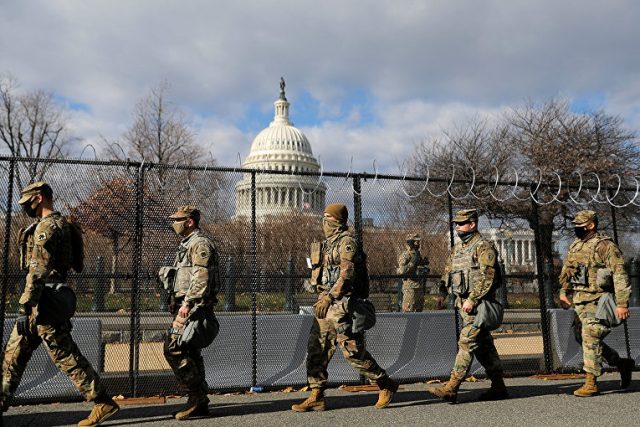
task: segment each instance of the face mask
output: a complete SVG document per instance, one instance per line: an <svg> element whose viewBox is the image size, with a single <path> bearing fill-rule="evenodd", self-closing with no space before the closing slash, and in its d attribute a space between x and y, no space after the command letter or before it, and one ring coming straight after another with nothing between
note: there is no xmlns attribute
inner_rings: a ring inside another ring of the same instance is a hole
<svg viewBox="0 0 640 427"><path fill-rule="evenodd" d="M577 238L582 239L588 234L588 231L586 226L581 226L583 227L575 227L574 230L575 234Z"/></svg>
<svg viewBox="0 0 640 427"><path fill-rule="evenodd" d="M32 205L33 201L30 201L25 204L21 205L23 210L29 217L34 218L37 216L37 211L39 204L37 204L34 208Z"/></svg>
<svg viewBox="0 0 640 427"><path fill-rule="evenodd" d="M466 231L456 230L456 232L459 238L465 243L467 243L473 236L475 232L476 231Z"/></svg>
<svg viewBox="0 0 640 427"><path fill-rule="evenodd" d="M184 220L177 222L173 222L172 227L175 233L179 235L180 236L184 236L187 226L186 227L187 221L188 220Z"/></svg>
<svg viewBox="0 0 640 427"><path fill-rule="evenodd" d="M323 231L326 238L330 237L336 233L342 228L342 224L338 221L334 220L323 219Z"/></svg>

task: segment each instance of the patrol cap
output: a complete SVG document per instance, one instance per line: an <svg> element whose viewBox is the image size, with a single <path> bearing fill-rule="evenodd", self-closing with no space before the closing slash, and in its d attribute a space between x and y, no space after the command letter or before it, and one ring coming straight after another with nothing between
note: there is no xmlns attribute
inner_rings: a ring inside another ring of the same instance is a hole
<svg viewBox="0 0 640 427"><path fill-rule="evenodd" d="M572 222L573 223L577 225L582 225L587 223L592 222L597 220L597 215L595 211L589 210L583 210L576 213Z"/></svg>
<svg viewBox="0 0 640 427"><path fill-rule="evenodd" d="M420 241L421 239L419 234L415 233L408 233L406 237L406 241Z"/></svg>
<svg viewBox="0 0 640 427"><path fill-rule="evenodd" d="M53 194L52 188L46 182L42 181L38 181L28 185L21 190L21 197L18 202L20 204L24 204L28 202L34 195L42 194L46 199L51 199Z"/></svg>
<svg viewBox="0 0 640 427"><path fill-rule="evenodd" d="M324 213L327 213L334 217L336 220L342 223L346 223L348 219L348 212L347 207L343 204L337 203L333 203L335 204L330 204L325 207Z"/></svg>
<svg viewBox="0 0 640 427"><path fill-rule="evenodd" d="M465 209L457 212L455 216L452 221L456 223L462 223L470 221L477 222L478 220L478 213L477 209Z"/></svg>
<svg viewBox="0 0 640 427"><path fill-rule="evenodd" d="M177 211L168 218L175 219L183 219L192 218L198 223L200 219L200 211L196 207L189 205L185 205L179 207Z"/></svg>

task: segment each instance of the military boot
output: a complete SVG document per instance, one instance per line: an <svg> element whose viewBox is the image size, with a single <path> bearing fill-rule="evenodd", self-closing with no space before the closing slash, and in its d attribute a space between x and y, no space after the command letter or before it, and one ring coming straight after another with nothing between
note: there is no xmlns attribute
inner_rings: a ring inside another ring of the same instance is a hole
<svg viewBox="0 0 640 427"><path fill-rule="evenodd" d="M574 391L573 395L580 397L589 397L594 396L599 394L598 387L596 381L596 375L589 373L586 374L585 384L578 389Z"/></svg>
<svg viewBox="0 0 640 427"><path fill-rule="evenodd" d="M189 398L185 406L180 410L174 414L175 420L185 420L192 417L203 416L209 415L209 408L208 410L209 401L208 397L205 395L200 396L196 395L189 395Z"/></svg>
<svg viewBox="0 0 640 427"><path fill-rule="evenodd" d="M376 408L381 409L386 408L390 404L395 393L398 389L398 385L395 381L388 377L383 378L378 380L377 384L380 390L378 400L375 405Z"/></svg>
<svg viewBox="0 0 640 427"><path fill-rule="evenodd" d="M633 370L635 367L635 361L632 359L624 358L620 358L616 366L617 366L621 377L620 384L620 388L624 389L628 388L631 383Z"/></svg>
<svg viewBox="0 0 640 427"><path fill-rule="evenodd" d="M311 395L305 400L299 404L292 405L291 409L296 412L319 411L323 411L326 409L325 404L324 394L324 390L319 388L315 388L311 390Z"/></svg>
<svg viewBox="0 0 640 427"><path fill-rule="evenodd" d="M426 391L435 396L444 400L455 404L457 400L458 390L463 380L463 379L458 378L452 373L449 380L445 385L441 387L428 387Z"/></svg>
<svg viewBox="0 0 640 427"><path fill-rule="evenodd" d="M491 385L489 389L482 393L479 397L479 401L485 401L500 400L505 399L509 397L507 389L502 376L491 377Z"/></svg>
<svg viewBox="0 0 640 427"><path fill-rule="evenodd" d="M94 406L91 412L87 418L79 422L77 426L84 427L98 426L99 425L108 418L115 414L120 409L119 405L110 398L106 397L96 398Z"/></svg>

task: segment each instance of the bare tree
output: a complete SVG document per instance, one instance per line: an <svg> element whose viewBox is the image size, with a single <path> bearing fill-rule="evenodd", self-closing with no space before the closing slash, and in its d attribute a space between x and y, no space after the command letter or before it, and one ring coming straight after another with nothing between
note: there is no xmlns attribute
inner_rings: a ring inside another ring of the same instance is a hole
<svg viewBox="0 0 640 427"><path fill-rule="evenodd" d="M64 106L56 103L52 94L41 90L23 93L18 92L18 82L11 76L0 76L0 139L4 144L11 156L37 159L58 158L64 156L66 147L75 139L68 133L67 112ZM48 167L47 163L35 160L26 163L26 171L20 168L16 171L17 187L21 187L30 182L43 179Z"/></svg>
<svg viewBox="0 0 640 427"><path fill-rule="evenodd" d="M131 159L156 163L171 164L175 163L188 164L194 163L202 154L202 150L195 142L195 133L189 126L184 113L174 107L168 98L169 86L167 82L163 82L151 89L148 95L141 99L135 107L133 124L124 134L121 141ZM110 154L116 157L121 157L119 150L109 147Z"/></svg>
<svg viewBox="0 0 640 427"><path fill-rule="evenodd" d="M576 181L582 175L585 185L591 183L597 174L604 186L608 179L617 174L622 178L632 176L638 168L640 157L635 133L626 129L621 119L602 112L574 113L566 100L553 99L541 105L530 104L509 110L489 125L486 121L478 121L445 133L445 140L426 141L418 147L412 158L414 170L419 175L450 177L455 167L455 178L472 182L474 175L477 180L487 180L489 184L476 184L473 188L475 198L466 200L484 211L487 217L504 221L525 220L533 229L538 219L543 259L551 259L553 255L553 231L564 226L566 219L583 206L572 205L570 197L590 201L586 192L576 193ZM516 170L521 180L540 181L546 185L514 188L509 186L494 188L493 182L497 176L504 180L514 177ZM447 197L435 198L424 195L415 199L414 209L419 212L429 209L438 209L441 213ZM445 191L448 185L455 195L463 195L469 191L469 184L457 183L443 183L434 187ZM537 219L534 214L532 203L517 199L529 199L531 191L539 202ZM560 202L550 202L555 195ZM562 184L558 180L558 174L562 179Z"/></svg>

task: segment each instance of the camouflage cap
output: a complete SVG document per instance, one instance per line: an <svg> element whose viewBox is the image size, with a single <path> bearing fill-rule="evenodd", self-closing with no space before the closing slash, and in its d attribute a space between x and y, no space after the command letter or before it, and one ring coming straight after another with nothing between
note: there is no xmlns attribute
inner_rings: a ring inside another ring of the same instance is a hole
<svg viewBox="0 0 640 427"><path fill-rule="evenodd" d="M408 233L406 237L406 241L420 241L421 239L420 235L416 233Z"/></svg>
<svg viewBox="0 0 640 427"><path fill-rule="evenodd" d="M51 198L53 194L52 188L47 183L42 181L38 181L28 185L21 190L21 197L18 202L20 204L25 204L35 195L41 194L47 198Z"/></svg>
<svg viewBox="0 0 640 427"><path fill-rule="evenodd" d="M597 220L597 215L595 211L589 210L583 210L576 213L572 222L573 223L577 225L582 225Z"/></svg>
<svg viewBox="0 0 640 427"><path fill-rule="evenodd" d="M455 216L451 222L460 223L471 221L477 222L478 220L478 213L477 209L465 209L457 212Z"/></svg>
<svg viewBox="0 0 640 427"><path fill-rule="evenodd" d="M177 211L168 218L175 219L182 219L191 218L196 221L200 221L200 211L196 207L189 205L185 205L179 207Z"/></svg>
<svg viewBox="0 0 640 427"><path fill-rule="evenodd" d="M348 212L347 207L343 204L337 203L333 203L335 204L330 204L325 207L324 213L327 213L334 217L336 220L342 223L346 223L348 219Z"/></svg>

